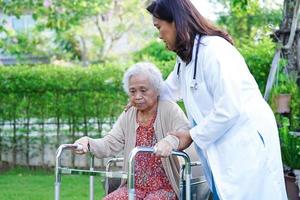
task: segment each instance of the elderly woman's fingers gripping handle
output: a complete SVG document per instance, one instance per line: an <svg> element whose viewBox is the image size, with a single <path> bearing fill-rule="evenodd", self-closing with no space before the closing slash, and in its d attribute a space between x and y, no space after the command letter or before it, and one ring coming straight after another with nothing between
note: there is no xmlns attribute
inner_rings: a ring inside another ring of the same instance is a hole
<svg viewBox="0 0 300 200"><path fill-rule="evenodd" d="M75 141L74 144L76 144L77 146L77 148L73 151L77 154L84 154L88 152L89 150L89 141L88 137L84 136L86 137L83 137Z"/></svg>

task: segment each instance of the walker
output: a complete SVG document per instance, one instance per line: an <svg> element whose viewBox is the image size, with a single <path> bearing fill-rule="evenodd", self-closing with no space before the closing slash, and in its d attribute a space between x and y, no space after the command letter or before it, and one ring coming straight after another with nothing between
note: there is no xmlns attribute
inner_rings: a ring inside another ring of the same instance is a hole
<svg viewBox="0 0 300 200"><path fill-rule="evenodd" d="M56 155L55 178L55 200L60 200L60 195L61 175L90 175L89 196L89 200L94 200L94 176L100 176L105 177L105 188L106 194L111 192L109 181L110 178L117 179L127 179L128 195L129 195L128 200L134 200L135 194L134 183L135 185L134 174L134 170L135 156L139 153L143 152L150 153L154 153L154 148L150 147L135 147L131 152L129 156L128 163L128 172L118 171L111 171L110 168L112 163L123 161L123 158L113 158L108 161L106 165L106 170L102 171L94 170L94 157L95 156L91 155L90 162L90 166L89 170L83 169L76 169L64 167L61 164L61 159L63 151L68 150L73 150L82 148L81 145L71 144L62 144L57 150ZM210 192L205 180L204 176L193 178L191 172L191 167L202 165L198 162L191 162L189 156L185 152L179 151L172 151L172 155L178 156L184 158L184 163L181 167L180 174L180 181L179 185L180 191L180 200L205 200L210 199Z"/></svg>

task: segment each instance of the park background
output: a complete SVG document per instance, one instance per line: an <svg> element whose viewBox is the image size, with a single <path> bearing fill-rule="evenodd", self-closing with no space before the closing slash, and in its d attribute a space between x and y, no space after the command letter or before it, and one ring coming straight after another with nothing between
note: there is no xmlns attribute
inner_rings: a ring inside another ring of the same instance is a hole
<svg viewBox="0 0 300 200"><path fill-rule="evenodd" d="M159 40L157 31L152 25L152 19L145 9L150 0L26 0L0 0L0 169L0 199L54 199L54 179L55 151L61 143L71 143L81 136L102 137L109 131L117 117L122 111L127 100L121 84L123 72L135 62L148 61L155 63L163 73L165 79L175 65L175 54L166 50L164 44ZM283 162L287 176L295 182L293 172L300 168L300 103L299 80L300 63L299 0L209 0L192 0L194 4L203 15L231 34L234 40L235 45L244 57L259 86L261 92L271 106L276 117L280 134ZM84 177L65 177L62 190L63 199L88 199L88 179ZM65 165L72 167L86 167L89 159L68 154L63 161ZM103 197L103 188L100 180L97 181L98 187L97 198ZM97 167L104 167L106 159L96 161ZM282 100L288 104L279 107Z"/></svg>

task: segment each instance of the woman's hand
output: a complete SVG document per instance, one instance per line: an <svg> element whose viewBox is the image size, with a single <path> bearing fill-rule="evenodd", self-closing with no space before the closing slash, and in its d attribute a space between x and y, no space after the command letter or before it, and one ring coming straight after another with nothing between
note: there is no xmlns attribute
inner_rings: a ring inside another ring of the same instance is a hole
<svg viewBox="0 0 300 200"><path fill-rule="evenodd" d="M81 145L82 148L78 149L76 149L73 151L77 154L86 154L89 150L89 140L87 136L85 136L75 141L74 144Z"/></svg>
<svg viewBox="0 0 300 200"><path fill-rule="evenodd" d="M126 112L133 106L131 102L129 101L125 107L124 110Z"/></svg>
<svg viewBox="0 0 300 200"><path fill-rule="evenodd" d="M179 140L179 145L178 150L183 150L190 146L193 141L190 135L189 131L185 131L187 132L173 132L167 133L174 136L176 136Z"/></svg>
<svg viewBox="0 0 300 200"><path fill-rule="evenodd" d="M154 152L156 156L166 157L170 155L173 149L171 145L168 141L162 140L158 142L154 147Z"/></svg>

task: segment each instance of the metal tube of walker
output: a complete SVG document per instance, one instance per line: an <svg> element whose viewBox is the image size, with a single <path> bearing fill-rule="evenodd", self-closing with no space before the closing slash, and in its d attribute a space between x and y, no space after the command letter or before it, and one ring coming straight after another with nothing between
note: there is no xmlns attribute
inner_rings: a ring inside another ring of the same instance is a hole
<svg viewBox="0 0 300 200"><path fill-rule="evenodd" d="M56 160L55 164L56 162L55 171L55 200L59 200L60 198L60 190L61 178L61 174L59 170L59 169L61 165L61 155L64 149L65 148L67 148L63 145L61 145L58 149L56 153Z"/></svg>
<svg viewBox="0 0 300 200"><path fill-rule="evenodd" d="M72 144L64 144L60 145L56 153L56 157L55 174L55 200L60 200L60 194L61 176L60 168L61 166L61 156L64 150L67 149L74 149L78 148L78 145Z"/></svg>
<svg viewBox="0 0 300 200"><path fill-rule="evenodd" d="M127 182L128 186L128 190L129 200L134 200L135 198L135 190L134 186L135 184L134 175L135 157L138 153L143 152L154 153L154 148L150 147L135 147L131 152L129 156L128 165L128 178ZM191 170L190 159L188 155L184 152L178 151L172 151L172 155L180 156L184 158L185 164L184 176L186 181L186 195L185 199L188 200L190 200L191 195L190 186Z"/></svg>
<svg viewBox="0 0 300 200"><path fill-rule="evenodd" d="M112 158L107 161L106 168L106 172L109 172L110 168L113 163L115 163L119 162L124 161L124 158L122 157L115 157L117 158ZM108 176L106 176L105 179L105 193L107 196L109 188Z"/></svg>
<svg viewBox="0 0 300 200"><path fill-rule="evenodd" d="M94 200L94 176L90 176L90 200ZM90 162L90 171L94 171L94 157L95 156L91 155Z"/></svg>

